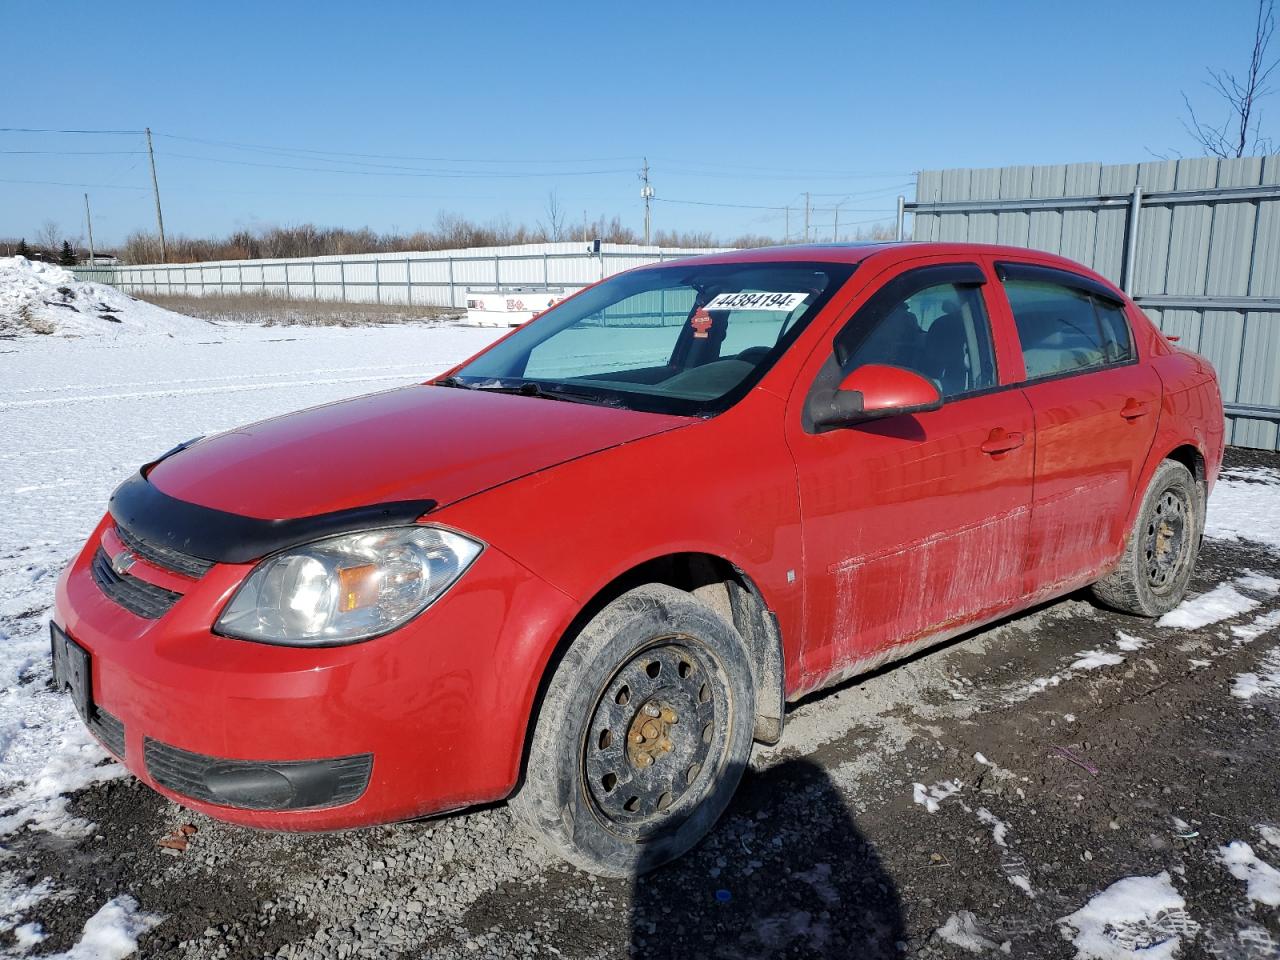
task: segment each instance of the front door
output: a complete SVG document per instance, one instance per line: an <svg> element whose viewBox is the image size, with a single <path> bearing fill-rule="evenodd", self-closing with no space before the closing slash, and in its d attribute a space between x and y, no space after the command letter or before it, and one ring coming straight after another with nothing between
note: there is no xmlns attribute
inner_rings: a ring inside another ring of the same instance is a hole
<svg viewBox="0 0 1280 960"><path fill-rule="evenodd" d="M812 690L892 657L911 641L925 642L1014 605L1022 596L1035 444L1030 404L1018 389L1001 389L985 293L987 274L976 264L939 264L903 271L889 278L846 320L804 370L791 405L793 412L816 380L837 378L865 363L892 364L914 370L937 382L945 400L941 409L820 432L789 414L789 443L797 465L803 531L806 625L799 657L798 689Z"/></svg>

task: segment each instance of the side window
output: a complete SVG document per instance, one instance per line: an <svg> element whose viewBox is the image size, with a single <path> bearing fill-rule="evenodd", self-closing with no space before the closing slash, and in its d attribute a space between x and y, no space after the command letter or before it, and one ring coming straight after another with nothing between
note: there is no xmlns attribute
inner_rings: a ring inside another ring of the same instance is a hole
<svg viewBox="0 0 1280 960"><path fill-rule="evenodd" d="M1127 323L1121 310L1082 291L1055 283L1035 280L1009 279L1004 284L1018 332L1028 381L1087 369L1132 359L1132 345Z"/></svg>
<svg viewBox="0 0 1280 960"><path fill-rule="evenodd" d="M837 343L838 353L843 357L842 368L846 372L868 363L889 364L913 370L936 382L944 397L952 397L997 385L997 378L989 324L978 285L945 283L926 287L889 304L869 304L844 328ZM842 339L847 350L840 350Z"/></svg>
<svg viewBox="0 0 1280 960"><path fill-rule="evenodd" d="M1128 361L1134 358L1134 353L1129 325L1123 309L1116 305L1095 299L1095 307L1102 332L1104 352L1109 363Z"/></svg>

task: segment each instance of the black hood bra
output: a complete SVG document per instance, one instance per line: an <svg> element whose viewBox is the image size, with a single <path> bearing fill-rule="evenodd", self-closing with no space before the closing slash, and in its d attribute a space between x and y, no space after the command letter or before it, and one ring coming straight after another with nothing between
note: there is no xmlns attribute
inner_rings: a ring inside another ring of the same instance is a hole
<svg viewBox="0 0 1280 960"><path fill-rule="evenodd" d="M116 523L140 540L207 561L223 563L246 563L292 547L326 537L373 528L410 524L436 507L436 500L408 500L364 505L316 515L285 519L263 519L236 514L180 500L161 491L145 477L145 467L118 487L109 501L109 511Z"/></svg>

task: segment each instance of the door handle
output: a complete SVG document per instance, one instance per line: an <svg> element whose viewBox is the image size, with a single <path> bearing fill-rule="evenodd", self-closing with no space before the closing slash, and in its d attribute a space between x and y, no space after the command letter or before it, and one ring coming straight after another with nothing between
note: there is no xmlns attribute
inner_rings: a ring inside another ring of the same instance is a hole
<svg viewBox="0 0 1280 960"><path fill-rule="evenodd" d="M1127 420L1132 421L1147 415L1150 412L1148 403L1139 401L1130 397L1120 411L1120 415Z"/></svg>
<svg viewBox="0 0 1280 960"><path fill-rule="evenodd" d="M992 429L987 440L982 443L980 449L985 453L991 455L997 455L1009 452L1022 446L1026 440L1024 434L1019 432L1008 432L999 426Z"/></svg>

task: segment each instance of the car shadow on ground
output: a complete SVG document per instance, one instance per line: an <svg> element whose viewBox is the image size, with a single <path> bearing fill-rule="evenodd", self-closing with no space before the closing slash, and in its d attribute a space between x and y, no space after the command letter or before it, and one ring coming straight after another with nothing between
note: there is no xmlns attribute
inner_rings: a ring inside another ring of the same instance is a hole
<svg viewBox="0 0 1280 960"><path fill-rule="evenodd" d="M887 872L873 843L861 833L835 784L821 767L806 759L792 759L759 773L747 771L735 802L708 840L672 864L642 875L633 881L630 954L642 958L740 957L761 958L857 958L867 960L900 956L899 943L905 939L904 917L895 881Z"/></svg>

